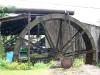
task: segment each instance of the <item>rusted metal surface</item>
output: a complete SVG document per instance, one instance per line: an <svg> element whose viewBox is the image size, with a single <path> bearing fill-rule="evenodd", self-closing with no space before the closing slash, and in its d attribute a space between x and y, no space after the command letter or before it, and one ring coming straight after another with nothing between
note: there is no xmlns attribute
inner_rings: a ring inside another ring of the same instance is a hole
<svg viewBox="0 0 100 75"><path fill-rule="evenodd" d="M65 58L67 57L64 58L61 60L61 64L62 68L67 69L71 67L73 63L72 59L70 58Z"/></svg>

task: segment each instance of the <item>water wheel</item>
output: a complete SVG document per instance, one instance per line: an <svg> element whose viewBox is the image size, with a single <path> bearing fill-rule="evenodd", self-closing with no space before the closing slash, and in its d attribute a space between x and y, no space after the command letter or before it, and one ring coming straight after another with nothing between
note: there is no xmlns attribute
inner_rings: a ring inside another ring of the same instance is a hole
<svg viewBox="0 0 100 75"><path fill-rule="evenodd" d="M29 29L31 32L31 29L37 25L42 25L42 26L44 30L43 34L45 37L45 46L46 48L43 48L35 43L32 43L32 41L30 41L30 44L33 45L38 48L42 50L46 50L47 47L48 48L52 50L52 52L55 52L54 56L55 55L59 55L59 53L63 55L65 57L69 57L70 55L73 59L74 58L78 56L83 55L85 58L85 63L88 64L92 64L93 60L93 56L95 49L95 45L92 37L90 33L83 23L82 23L76 19L72 17L67 14L49 14L47 15L46 15L38 17L27 25L19 35L19 38L17 40L14 53L14 60L17 60L18 58L20 48L22 40L28 42L28 39L25 39L25 35L27 35Z"/></svg>

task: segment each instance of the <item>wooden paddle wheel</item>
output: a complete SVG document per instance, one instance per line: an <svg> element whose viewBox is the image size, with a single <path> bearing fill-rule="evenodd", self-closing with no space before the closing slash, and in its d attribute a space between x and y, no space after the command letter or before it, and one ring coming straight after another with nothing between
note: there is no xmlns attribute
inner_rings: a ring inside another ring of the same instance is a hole
<svg viewBox="0 0 100 75"><path fill-rule="evenodd" d="M21 33L20 33L15 46L14 55L14 61L18 60L20 49L23 46L28 52L28 46L30 46L30 48L33 48L34 47L41 51L48 52L48 56L51 53L54 59L55 59L61 55L63 57L69 57L74 59L75 58L79 56L84 56L85 60L85 63L88 64L92 64L93 60L93 56L95 52L96 48L95 50L95 45L92 37L90 31L89 33L88 29L84 26L85 25L76 19L70 16L69 13L66 12L65 14L50 14L42 16L37 16L32 22L28 23ZM42 35L38 36L38 38L37 42L33 42L32 39L34 40L34 36L33 39L31 33L29 37L30 38L25 38L32 29L32 28L36 26L40 26L44 29L43 30L42 32L40 28L39 31L40 33L41 31ZM39 44L39 41L44 38L45 42L45 47L41 47ZM40 36L43 36L41 39ZM28 45L28 43L29 43L31 44Z"/></svg>

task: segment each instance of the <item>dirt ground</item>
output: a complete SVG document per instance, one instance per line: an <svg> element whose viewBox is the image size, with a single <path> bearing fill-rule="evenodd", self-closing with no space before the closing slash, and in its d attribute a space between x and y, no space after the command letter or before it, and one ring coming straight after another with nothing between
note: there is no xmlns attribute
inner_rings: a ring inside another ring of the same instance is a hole
<svg viewBox="0 0 100 75"><path fill-rule="evenodd" d="M84 65L80 67L72 70L66 70L68 69L65 70L61 68L45 69L31 70L23 71L25 70L11 70L13 71L5 70L4 71L0 70L0 75L100 75L100 68L96 67L92 65Z"/></svg>
<svg viewBox="0 0 100 75"><path fill-rule="evenodd" d="M63 70L57 69L53 69L52 71L52 75L100 75L100 68L96 67L92 65L84 65L80 67L73 70L65 70L61 69Z"/></svg>

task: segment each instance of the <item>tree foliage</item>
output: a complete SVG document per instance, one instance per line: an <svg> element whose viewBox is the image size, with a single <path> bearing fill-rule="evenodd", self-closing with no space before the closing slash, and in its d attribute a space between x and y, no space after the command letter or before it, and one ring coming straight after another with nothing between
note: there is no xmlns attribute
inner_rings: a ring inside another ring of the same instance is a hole
<svg viewBox="0 0 100 75"><path fill-rule="evenodd" d="M5 7L0 7L0 17L3 18L8 17L8 13L11 12L15 12L17 10L15 6L9 6Z"/></svg>

